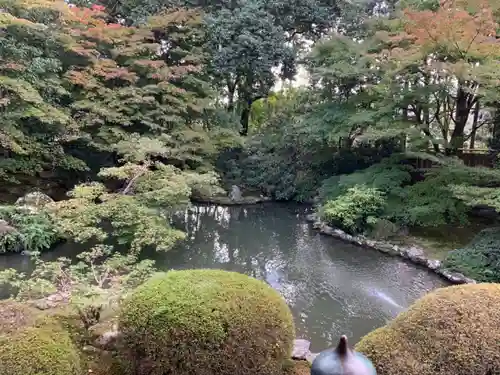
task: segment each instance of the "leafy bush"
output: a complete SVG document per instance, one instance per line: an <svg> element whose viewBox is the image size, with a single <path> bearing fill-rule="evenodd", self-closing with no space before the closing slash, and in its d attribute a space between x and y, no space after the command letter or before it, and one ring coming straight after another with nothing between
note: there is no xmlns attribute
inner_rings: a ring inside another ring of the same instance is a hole
<svg viewBox="0 0 500 375"><path fill-rule="evenodd" d="M457 166L454 160L444 160L448 163L435 168L426 174L425 180L413 183L412 179L413 167L403 163L404 155L395 155L365 169L346 175L334 176L324 181L320 190L320 199L324 202L339 200L351 187L362 186L376 189L384 194L386 203L383 210L378 210L377 220L387 220L399 226L420 227L434 227L447 224L467 224L468 203L472 200L461 199L456 188L461 180L471 185L475 179L476 183L484 183L485 174L493 178L492 172L482 171L477 173L464 166ZM469 190L477 188L467 184Z"/></svg>
<svg viewBox="0 0 500 375"><path fill-rule="evenodd" d="M467 223L467 216L468 208L463 202L453 196L450 191L446 181L430 176L423 181L414 184L403 189L401 195L395 198L388 207L387 214L388 218L403 225L411 226L432 227L448 224L463 224Z"/></svg>
<svg viewBox="0 0 500 375"><path fill-rule="evenodd" d="M104 183L92 182L77 185L68 193L69 199L57 202L51 205L51 212L56 219L61 232L68 238L80 243L112 242L128 246L131 253L138 253L146 247L152 247L162 251L170 250L179 240L184 239L185 233L171 226L169 220L175 212L186 207L193 196L211 196L221 192L218 176L213 172L198 173L193 171L183 171L175 167L158 162L147 161L140 164L128 163L118 167L104 168L99 172L99 176L123 187L119 192L110 191Z"/></svg>
<svg viewBox="0 0 500 375"><path fill-rule="evenodd" d="M352 233L359 233L365 231L377 232L375 235L385 237L397 233L397 225L388 220L387 213L394 209L398 213L401 209L401 200L407 185L411 183L413 167L400 163L400 156L395 155L365 169L349 174L334 176L324 181L320 190L320 200L326 203L319 209L322 217L331 224Z"/></svg>
<svg viewBox="0 0 500 375"><path fill-rule="evenodd" d="M384 195L380 190L361 185L348 188L344 194L339 196L335 199L328 201L320 208L320 215L322 219L332 226L338 227L352 234L360 233L367 229L376 222L377 218L382 212L386 203Z"/></svg>
<svg viewBox="0 0 500 375"><path fill-rule="evenodd" d="M13 206L0 206L0 253L10 252L33 251L42 251L50 248L59 238L59 236L53 221L47 213L42 211L35 213L29 211L21 207Z"/></svg>
<svg viewBox="0 0 500 375"><path fill-rule="evenodd" d="M498 308L500 301L500 284L469 284L438 289L415 302L409 309L387 325L368 334L355 346L357 350L367 355L373 362L379 375L480 375L500 373L500 352L498 348L500 340L500 315Z"/></svg>
<svg viewBox="0 0 500 375"><path fill-rule="evenodd" d="M83 371L78 353L67 332L54 320L47 317L41 318L38 311L32 310L28 306L8 301L0 302L0 374L5 375L81 375Z"/></svg>
<svg viewBox="0 0 500 375"><path fill-rule="evenodd" d="M386 240L399 234L400 232L400 227L394 223L386 219L382 218L375 218L374 222L371 229L370 236L376 239L381 240Z"/></svg>
<svg viewBox="0 0 500 375"><path fill-rule="evenodd" d="M253 130L243 146L228 153L221 154L218 163L218 170L222 172L227 184L235 184L254 191L259 191L278 200L286 200L305 201L314 197L321 181L332 173L332 155L336 148L328 143L327 134L324 128L311 126L302 120L301 115L306 111L311 99L306 92L300 89L291 89L274 95L268 99L255 102L252 107L252 122Z"/></svg>
<svg viewBox="0 0 500 375"><path fill-rule="evenodd" d="M141 375L148 374L207 375L282 375L284 361L290 356L295 332L291 312L282 297L274 290L263 282L238 273L216 270L184 270L159 274L142 285L123 303L119 324L123 333L121 352L125 373Z"/></svg>
<svg viewBox="0 0 500 375"><path fill-rule="evenodd" d="M353 173L334 176L324 181L320 190L320 199L325 200L333 199L344 193L350 188L360 185L365 185L372 188L375 188L389 195L400 194L403 185L411 182L411 174L412 168L398 163L397 157L384 159L382 162L371 166L363 170L357 171Z"/></svg>
<svg viewBox="0 0 500 375"><path fill-rule="evenodd" d="M479 281L492 282L500 282L500 228L489 228L480 232L468 246L449 252L445 261L445 266L451 269L462 273Z"/></svg>
<svg viewBox="0 0 500 375"><path fill-rule="evenodd" d="M0 271L0 287L6 287L10 289L17 300L32 300L42 298L56 293L65 298L71 296L71 301L77 304L93 302L98 303L105 301L109 303L116 302L125 293L140 284L154 273L154 260L138 260L136 256L132 254L122 255L114 252L111 246L97 245L90 250L76 255L80 262L73 264L69 258L59 258L53 261L45 261L39 258L39 253L30 254L35 267L30 275L11 269Z"/></svg>
<svg viewBox="0 0 500 375"><path fill-rule="evenodd" d="M429 170L425 176L425 180L416 183L406 188L398 201L392 207L387 217L409 226L434 227L447 224L467 224L468 220L467 214L470 208L475 205L486 205L494 207L500 207L496 186L500 186L500 172L482 167L468 167L455 158L440 158L440 165Z"/></svg>
<svg viewBox="0 0 500 375"><path fill-rule="evenodd" d="M179 171L171 166L159 165L157 171L152 171L146 166L138 166L131 164L127 164L121 167L103 169L100 173L103 177L115 177L119 181L125 181L123 191L117 193L109 192L104 184L95 182L77 185L73 190L68 193L70 199L58 202L53 207L53 213L57 218L58 224L66 237L78 242L86 243L95 240L102 242L109 240L121 244L128 245L131 251L137 253L147 246L152 246L159 250L168 250L179 240L184 238L184 233L169 226L168 218L174 210L188 203L191 190L186 181Z"/></svg>

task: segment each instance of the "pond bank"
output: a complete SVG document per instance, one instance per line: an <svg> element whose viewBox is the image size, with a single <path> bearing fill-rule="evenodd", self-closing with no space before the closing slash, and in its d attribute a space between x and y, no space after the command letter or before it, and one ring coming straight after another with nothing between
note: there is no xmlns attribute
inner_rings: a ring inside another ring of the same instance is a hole
<svg viewBox="0 0 500 375"><path fill-rule="evenodd" d="M424 249L416 246L404 246L393 244L387 241L373 240L361 235L353 236L337 228L332 227L319 220L316 214L311 214L306 217L307 221L313 224L313 228L323 234L331 236L356 245L375 250L394 256L399 256L410 261L415 264L422 266L434 272L454 284L463 284L476 283L476 281L460 273L453 272L443 267L442 262L439 260L426 257Z"/></svg>
<svg viewBox="0 0 500 375"><path fill-rule="evenodd" d="M272 201L272 199L267 197L257 196L243 196L237 199L227 196L220 195L222 196L216 196L204 198L205 197L200 197L192 198L191 202L195 203L208 204L226 206L237 206L258 204Z"/></svg>

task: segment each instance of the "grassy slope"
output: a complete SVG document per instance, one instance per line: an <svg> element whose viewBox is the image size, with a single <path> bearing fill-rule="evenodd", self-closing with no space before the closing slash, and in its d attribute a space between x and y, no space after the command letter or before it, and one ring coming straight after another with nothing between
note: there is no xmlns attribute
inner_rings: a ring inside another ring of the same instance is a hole
<svg viewBox="0 0 500 375"><path fill-rule="evenodd" d="M478 219L472 219L468 225L459 227L453 226L445 226L433 228L417 228L411 229L408 236L396 238L392 242L408 245L416 245L426 250L426 253L429 258L443 260L448 252L455 249L463 247L469 244L474 237L482 230L489 227L498 225L490 224Z"/></svg>

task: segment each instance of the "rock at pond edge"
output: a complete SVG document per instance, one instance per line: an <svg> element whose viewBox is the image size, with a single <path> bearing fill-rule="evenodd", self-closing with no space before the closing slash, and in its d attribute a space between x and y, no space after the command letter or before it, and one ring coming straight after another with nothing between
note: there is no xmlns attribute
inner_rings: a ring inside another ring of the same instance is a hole
<svg viewBox="0 0 500 375"><path fill-rule="evenodd" d="M362 236L352 236L345 232L337 228L332 227L323 222L315 222L312 227L317 230L322 234L329 235L347 242L383 252L392 255L396 255L408 260L415 264L423 266L441 276L449 281L453 284L473 284L477 282L473 279L469 278L462 274L454 272L442 268L442 261L426 258L424 250L416 246L404 247L386 242L366 239Z"/></svg>
<svg viewBox="0 0 500 375"><path fill-rule="evenodd" d="M22 197L18 198L15 204L17 206L33 213L35 213L42 208L49 204L55 202L52 198L47 195L43 193L38 191L34 191L26 194Z"/></svg>
<svg viewBox="0 0 500 375"><path fill-rule="evenodd" d="M294 342L292 353L292 359L299 360L306 360L309 354L311 353L309 349L310 349L310 341L303 339L295 339Z"/></svg>

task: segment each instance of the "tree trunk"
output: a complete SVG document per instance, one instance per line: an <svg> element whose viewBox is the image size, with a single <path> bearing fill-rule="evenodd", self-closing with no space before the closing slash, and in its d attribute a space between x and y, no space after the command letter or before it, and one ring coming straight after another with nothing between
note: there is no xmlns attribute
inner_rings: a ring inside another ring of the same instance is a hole
<svg viewBox="0 0 500 375"><path fill-rule="evenodd" d="M457 154L458 150L463 147L464 141L465 140L464 133L465 128L469 117L470 111L472 107L475 103L476 99L474 98L462 88L464 83L459 83L459 87L457 92L455 114L454 127L448 147L446 151L446 155L453 155Z"/></svg>
<svg viewBox="0 0 500 375"><path fill-rule="evenodd" d="M480 108L479 101L477 101L474 110L474 115L472 129L470 137L470 149L474 149L475 146L476 134L478 127L479 110Z"/></svg>
<svg viewBox="0 0 500 375"><path fill-rule="evenodd" d="M241 128L240 133L243 137L248 135L249 126L250 112L251 105L247 104L243 109L241 113L240 120Z"/></svg>
<svg viewBox="0 0 500 375"><path fill-rule="evenodd" d="M233 83L230 79L226 79L226 84L228 92L228 100L227 111L231 113L234 111L234 102L238 80L238 78L237 77Z"/></svg>
<svg viewBox="0 0 500 375"><path fill-rule="evenodd" d="M240 135L244 136L248 135L249 127L249 123L251 111L252 104L256 101L264 97L264 96L260 95L259 96L253 97L248 98L243 102L244 106L241 113L240 118L240 122L241 126Z"/></svg>

